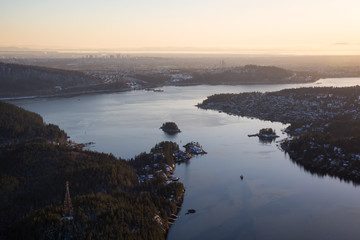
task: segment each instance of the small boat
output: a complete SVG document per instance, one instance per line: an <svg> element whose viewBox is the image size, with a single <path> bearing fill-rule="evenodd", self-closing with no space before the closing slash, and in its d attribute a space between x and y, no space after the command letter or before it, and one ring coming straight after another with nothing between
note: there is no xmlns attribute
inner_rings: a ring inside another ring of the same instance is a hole
<svg viewBox="0 0 360 240"><path fill-rule="evenodd" d="M194 209L189 209L185 214L185 215L190 214L192 214L196 212L196 210Z"/></svg>
<svg viewBox="0 0 360 240"><path fill-rule="evenodd" d="M177 181L181 178L177 177L171 177L171 180L173 181Z"/></svg>

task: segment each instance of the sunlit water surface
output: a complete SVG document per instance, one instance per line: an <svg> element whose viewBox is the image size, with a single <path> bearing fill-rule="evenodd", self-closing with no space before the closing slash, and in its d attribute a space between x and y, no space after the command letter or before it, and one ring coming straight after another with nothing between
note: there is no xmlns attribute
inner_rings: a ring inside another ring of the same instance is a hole
<svg viewBox="0 0 360 240"><path fill-rule="evenodd" d="M262 143L256 138L249 138L247 134L257 133L261 128L268 127L274 128L281 137L277 141L287 136L280 131L287 126L279 123L239 117L217 112L198 109L195 105L213 93L236 93L248 91L271 91L304 86L347 86L360 85L360 78L326 79L310 84L218 86L163 87L164 92L139 91L120 93L86 95L66 98L32 99L17 100L11 102L26 109L41 114L46 122L56 124L66 131L74 142L96 142L89 149L101 152L112 153L116 156L128 159L142 152L148 151L158 142L166 140L175 141L181 146L190 141L198 141L209 154L192 158L188 163L177 165L175 174L186 187L183 205L179 213L179 218L169 231L168 239L358 239L360 235L360 192L358 187L335 178L312 175L293 163L286 154L280 150L277 143ZM177 123L182 132L174 136L165 135L159 128L165 121L173 121ZM197 210L194 214L184 215L189 208ZM245 176L242 181L240 175Z"/></svg>

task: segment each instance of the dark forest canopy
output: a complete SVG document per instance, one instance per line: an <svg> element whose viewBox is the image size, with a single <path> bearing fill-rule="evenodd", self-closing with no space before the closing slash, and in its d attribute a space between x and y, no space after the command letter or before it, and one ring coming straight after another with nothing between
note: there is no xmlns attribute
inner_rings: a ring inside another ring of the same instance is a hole
<svg viewBox="0 0 360 240"><path fill-rule="evenodd" d="M66 141L67 137L66 133L57 126L52 124L48 124L44 123L43 119L40 115L23 109L11 104L3 102L0 102L0 133L1 131L0 140L0 146L23 142L32 139L42 139L48 141L60 143L64 143Z"/></svg>
<svg viewBox="0 0 360 240"><path fill-rule="evenodd" d="M160 127L163 131L167 133L172 134L176 133L181 132L180 130L175 122L166 122L164 123L163 123L161 127Z"/></svg>
<svg viewBox="0 0 360 240"><path fill-rule="evenodd" d="M169 142L156 145L164 147L163 151L157 147L156 151L162 158L154 159L152 154L146 154L142 157L138 168L133 164L109 154L86 151L72 146L65 141L61 143L44 140L42 134L46 133L54 139L54 133L49 133L49 125L44 124L41 116L9 104L1 103L1 124L0 129L6 129L8 139L21 135L22 141L0 147L0 238L5 239L165 239L167 231L170 226L168 218L171 214L177 213L179 204L181 204L184 188L180 182L165 183L165 179L159 172L154 178L144 182L139 182L138 173L140 168L151 163L159 166L163 163L170 163L174 160L166 158L173 155L167 150L176 149L177 144ZM74 212L72 220L62 220L66 180L70 182L70 192ZM26 130L18 129L22 125L27 126ZM12 119L13 123L9 124Z"/></svg>

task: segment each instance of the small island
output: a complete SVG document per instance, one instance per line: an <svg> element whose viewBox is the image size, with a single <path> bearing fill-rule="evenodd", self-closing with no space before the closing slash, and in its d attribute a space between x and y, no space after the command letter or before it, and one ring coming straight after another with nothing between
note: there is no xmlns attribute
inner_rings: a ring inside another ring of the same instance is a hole
<svg viewBox="0 0 360 240"><path fill-rule="evenodd" d="M264 139L274 139L278 137L279 137L276 133L274 129L270 128L262 128L264 129L260 129L258 134L250 134L247 136L252 137L258 137Z"/></svg>
<svg viewBox="0 0 360 240"><path fill-rule="evenodd" d="M258 133L259 138L269 139L273 139L279 137L276 133L274 129L270 128L264 128L259 130L259 135Z"/></svg>
<svg viewBox="0 0 360 240"><path fill-rule="evenodd" d="M159 128L161 129L165 132L169 134L175 134L181 132L176 123L174 122L165 122L167 123L163 123L162 127Z"/></svg>

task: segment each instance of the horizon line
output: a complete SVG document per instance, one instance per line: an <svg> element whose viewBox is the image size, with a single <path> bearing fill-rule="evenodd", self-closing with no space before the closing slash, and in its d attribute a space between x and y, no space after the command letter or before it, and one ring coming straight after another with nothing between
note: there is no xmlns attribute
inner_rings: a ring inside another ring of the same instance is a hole
<svg viewBox="0 0 360 240"><path fill-rule="evenodd" d="M8 46L0 46L0 54L5 52L9 53L24 52L41 52L45 55L49 53L66 54L139 54L177 54L182 55L186 54L191 55L256 55L279 56L360 56L360 53L351 51L337 50L295 50L274 48L262 49L250 48L246 49L236 48L212 47L205 47L201 48L197 47L140 47L118 48L62 48L40 47L30 47Z"/></svg>

